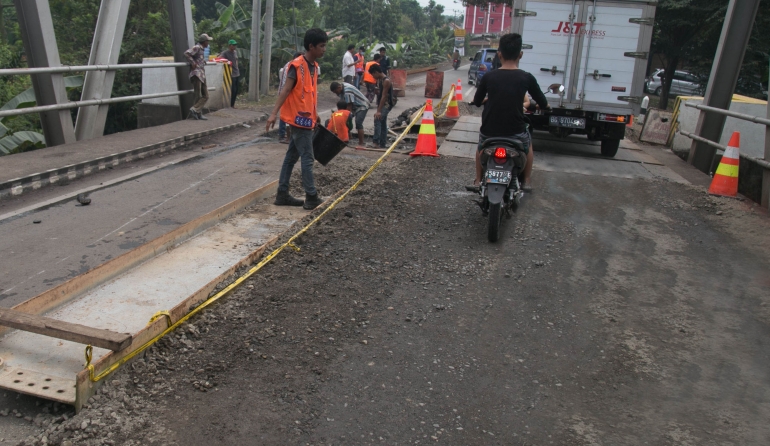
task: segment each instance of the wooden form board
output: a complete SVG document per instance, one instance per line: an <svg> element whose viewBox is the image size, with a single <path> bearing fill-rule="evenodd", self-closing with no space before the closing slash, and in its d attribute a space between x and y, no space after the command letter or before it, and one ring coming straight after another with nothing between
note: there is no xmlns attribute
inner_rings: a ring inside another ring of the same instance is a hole
<svg viewBox="0 0 770 446"><path fill-rule="evenodd" d="M275 193L278 181L273 181L244 196L237 199L141 246L14 307L14 310L32 314L42 314L64 306L85 293L116 278L140 264L191 238L260 200ZM88 369L84 369L75 376L56 372L57 365L49 362L41 363L42 371L27 367L18 367L11 364L17 354L13 351L7 351L0 360L0 387L35 396L74 405L77 412L103 381L90 382ZM251 264L278 238L278 234L272 236L263 244L175 306L169 311L172 321L178 320L189 312L192 307L205 300L221 282L234 274L238 269ZM129 346L121 351L109 351L106 355L99 357L95 354L93 364L98 374L166 329L168 321L161 317L129 337ZM14 334L11 328L0 325L0 335L8 333L1 341Z"/></svg>
<svg viewBox="0 0 770 446"><path fill-rule="evenodd" d="M103 348L115 351L123 350L131 344L132 335L124 333L118 333L113 331L89 327L84 325L61 321L41 316L21 312L10 309L0 308L0 325L1 325L48 336Z"/></svg>

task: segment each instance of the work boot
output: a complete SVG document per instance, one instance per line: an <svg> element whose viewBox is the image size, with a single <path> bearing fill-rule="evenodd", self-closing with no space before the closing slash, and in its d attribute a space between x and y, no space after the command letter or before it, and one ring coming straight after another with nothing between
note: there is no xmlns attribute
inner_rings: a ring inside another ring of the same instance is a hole
<svg viewBox="0 0 770 446"><path fill-rule="evenodd" d="M190 110L190 115L193 119L198 120L199 118L200 120L199 115L192 107Z"/></svg>
<svg viewBox="0 0 770 446"><path fill-rule="evenodd" d="M290 195L288 191L284 192L279 191L276 196L274 203L274 205L281 206L303 206L303 201L299 199L295 198Z"/></svg>
<svg viewBox="0 0 770 446"><path fill-rule="evenodd" d="M307 194L306 193L306 198L303 207L306 210L310 210L314 209L319 206L322 202L322 201L318 195L318 194L313 195Z"/></svg>
<svg viewBox="0 0 770 446"><path fill-rule="evenodd" d="M198 112L198 119L201 120L207 120L209 119L205 117L202 113L201 111L199 114Z"/></svg>

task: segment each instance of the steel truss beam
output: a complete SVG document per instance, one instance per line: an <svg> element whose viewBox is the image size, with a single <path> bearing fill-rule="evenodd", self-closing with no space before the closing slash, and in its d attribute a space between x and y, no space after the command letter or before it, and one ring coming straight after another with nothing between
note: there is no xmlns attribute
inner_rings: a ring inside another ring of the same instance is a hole
<svg viewBox="0 0 770 446"><path fill-rule="evenodd" d="M89 59L88 65L105 65L116 64L118 61L128 14L130 0L102 0L100 8ZM76 140L85 140L103 136L109 105L100 105L79 108L75 129ZM115 71L93 71L86 73L82 90L81 101L110 98L112 91L115 75Z"/></svg>
<svg viewBox="0 0 770 446"><path fill-rule="evenodd" d="M191 6L190 0L168 0L168 9L171 31L171 37L173 53L175 62L187 62L186 57L184 55L185 51L193 46L195 41L194 36L193 24ZM176 67L177 86L179 91L191 90L193 88L189 78L189 68L185 67ZM194 98L193 94L179 95L179 100L182 118L189 116L189 109L194 105Z"/></svg>
<svg viewBox="0 0 770 446"><path fill-rule="evenodd" d="M48 0L14 0L20 28L29 67L52 67L61 65ZM75 142L75 135L70 112L66 110L39 113L47 146L52 146ZM42 105L62 104L68 101L62 74L36 74L31 76L37 104Z"/></svg>

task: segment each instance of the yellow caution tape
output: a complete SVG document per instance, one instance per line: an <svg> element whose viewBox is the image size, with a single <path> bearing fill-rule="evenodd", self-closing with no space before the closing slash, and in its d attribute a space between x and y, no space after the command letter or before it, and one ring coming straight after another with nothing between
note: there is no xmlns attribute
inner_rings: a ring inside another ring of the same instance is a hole
<svg viewBox="0 0 770 446"><path fill-rule="evenodd" d="M119 360L97 375L93 364L91 364L93 347L89 345L85 348L86 363L85 367L89 370L89 377L92 382L97 382L109 375L131 359L145 350L169 333L210 305L225 296L265 266L286 248L290 247L296 251L301 250L293 242L306 232L334 208L362 183L392 152L403 139L412 127L422 118L422 114L425 109L425 104L418 112L415 117L388 149L356 182L336 199L322 212L304 227L252 268L229 285L202 303L175 323L171 324L171 315L166 311L161 311L153 315L148 325L164 315L170 324L164 331Z"/></svg>
<svg viewBox="0 0 770 446"><path fill-rule="evenodd" d="M434 110L438 111L439 110L441 105L445 100L453 95L456 87L453 83L448 93L443 97L441 99L437 105L436 106ZM443 112L437 115L434 116L438 118L445 116L446 113L450 104L451 100L450 100L446 102L446 107Z"/></svg>

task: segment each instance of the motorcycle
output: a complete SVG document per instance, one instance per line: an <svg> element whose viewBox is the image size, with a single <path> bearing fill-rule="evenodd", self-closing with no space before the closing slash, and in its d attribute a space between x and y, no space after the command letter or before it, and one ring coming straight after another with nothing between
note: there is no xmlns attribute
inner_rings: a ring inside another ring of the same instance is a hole
<svg viewBox="0 0 770 446"><path fill-rule="evenodd" d="M453 68L454 70L458 70L460 65L460 60L458 59L454 59L453 62Z"/></svg>
<svg viewBox="0 0 770 446"><path fill-rule="evenodd" d="M523 172L526 165L528 149L519 140L508 138L494 137L483 141L481 150L482 180L479 189L480 200L478 202L483 214L488 217L488 240L493 243L499 239L501 223L504 215L508 215L517 209L523 196L522 186L523 182Z"/></svg>

